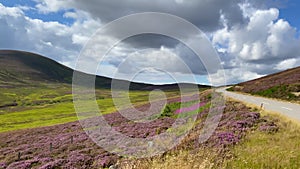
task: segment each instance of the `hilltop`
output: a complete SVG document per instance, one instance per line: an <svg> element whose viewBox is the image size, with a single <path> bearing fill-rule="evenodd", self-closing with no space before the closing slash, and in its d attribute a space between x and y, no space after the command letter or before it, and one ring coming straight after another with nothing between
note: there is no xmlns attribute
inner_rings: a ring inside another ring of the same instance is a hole
<svg viewBox="0 0 300 169"><path fill-rule="evenodd" d="M296 100L296 101L300 99L300 67L296 67L296 68L291 69L273 74L257 79L245 82L235 85L231 88L228 90L234 91L238 91L267 97L282 99L287 100Z"/></svg>

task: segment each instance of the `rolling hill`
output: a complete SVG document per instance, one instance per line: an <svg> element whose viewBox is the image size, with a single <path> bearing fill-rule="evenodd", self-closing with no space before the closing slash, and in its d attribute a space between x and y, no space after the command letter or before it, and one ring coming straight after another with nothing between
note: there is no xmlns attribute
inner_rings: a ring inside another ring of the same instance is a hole
<svg viewBox="0 0 300 169"><path fill-rule="evenodd" d="M12 88L16 87L25 86L37 85L41 83L60 83L71 84L72 82L73 70L50 59L37 54L21 51L4 50L0 50L0 87L8 88ZM129 87L134 90L149 90L158 89L167 90L178 89L178 84L156 85L139 83L135 83L131 82ZM105 88L106 89L110 88L112 79L110 78L100 76L96 76L96 87L101 89ZM201 88L210 86L199 85ZM81 73L87 76L92 76L87 74ZM185 86L189 86L191 84L184 84ZM118 80L121 82L127 82L122 80Z"/></svg>
<svg viewBox="0 0 300 169"><path fill-rule="evenodd" d="M300 67L296 67L298 68L295 68L280 72L273 74L257 79L245 82L235 85L231 88L228 90L234 91L238 91L253 94L262 96L287 100L292 100L299 101L300 97Z"/></svg>
<svg viewBox="0 0 300 169"><path fill-rule="evenodd" d="M71 84L72 82L73 71L72 69L60 64L57 62L43 56L32 53L20 51L2 50L0 53L0 86L3 87L14 88L14 87L38 85L42 83L58 83ZM96 81L97 87L102 88L106 88L110 87L111 79L109 78L97 76ZM144 87L142 83L139 87Z"/></svg>

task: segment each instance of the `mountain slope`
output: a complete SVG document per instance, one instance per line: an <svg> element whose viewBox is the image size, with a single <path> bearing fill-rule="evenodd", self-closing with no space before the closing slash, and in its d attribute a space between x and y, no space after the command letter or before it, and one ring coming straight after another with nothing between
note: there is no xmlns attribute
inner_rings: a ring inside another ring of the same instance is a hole
<svg viewBox="0 0 300 169"><path fill-rule="evenodd" d="M64 83L71 84L72 82L73 70L54 61L45 57L35 54L27 52L19 51L14 51L4 50L0 52L0 85L6 87L13 87L27 85L25 86L36 85L42 83L50 82L57 83ZM98 81L102 81L103 85L110 83L110 79L103 77L97 77Z"/></svg>
<svg viewBox="0 0 300 169"><path fill-rule="evenodd" d="M64 83L71 84L72 82L73 70L54 61L48 58L35 54L27 52L20 51L4 50L0 50L0 87L12 88L19 86L26 86L37 85L40 83L47 83L51 82L56 83ZM139 83L130 83L130 89L139 90L150 90L159 88L165 90L178 89L178 84L160 85L155 85ZM112 79L104 77L98 76L96 78L96 88L110 88ZM122 80L118 80L121 82L129 82ZM209 87L205 86L199 85L199 87ZM191 84L185 84L186 87ZM92 76L85 74L82 75L88 76Z"/></svg>
<svg viewBox="0 0 300 169"><path fill-rule="evenodd" d="M300 67L295 68L291 69L285 71L269 75L261 78L238 84L229 89L229 90L234 91L239 91L243 92L262 96L275 98L287 100L294 100L299 101L300 97L299 98L300 86Z"/></svg>

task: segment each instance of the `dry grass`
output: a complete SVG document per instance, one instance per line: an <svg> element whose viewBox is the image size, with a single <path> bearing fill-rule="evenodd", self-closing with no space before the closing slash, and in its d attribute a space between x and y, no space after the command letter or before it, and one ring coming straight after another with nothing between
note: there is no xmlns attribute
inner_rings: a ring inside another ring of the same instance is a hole
<svg viewBox="0 0 300 169"><path fill-rule="evenodd" d="M192 151L182 150L159 157L151 158L153 159L134 160L122 161L121 169L175 169L191 169L195 168L200 169L206 169L215 168L218 166L213 162L218 160L219 158L220 153L214 150L210 151L204 148L196 151Z"/></svg>
<svg viewBox="0 0 300 169"><path fill-rule="evenodd" d="M262 110L260 110L262 116L270 119L275 122L279 127L279 131L275 133L270 134L257 130L246 136L246 137L242 143L232 148L232 153L234 154L234 158L225 162L226 168L238 169L243 168L275 168L273 169L282 168L300 168L300 124L297 120L288 118L278 113ZM246 105L254 110L259 110L259 107L252 105L248 104Z"/></svg>

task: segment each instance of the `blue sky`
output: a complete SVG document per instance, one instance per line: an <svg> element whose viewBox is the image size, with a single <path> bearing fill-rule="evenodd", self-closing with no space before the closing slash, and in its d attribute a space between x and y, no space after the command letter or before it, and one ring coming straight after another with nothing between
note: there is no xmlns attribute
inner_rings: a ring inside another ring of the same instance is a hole
<svg viewBox="0 0 300 169"><path fill-rule="evenodd" d="M64 17L64 13L69 12L74 12L74 10L73 9L67 10L61 10L56 12L44 13L38 11L35 7L37 4L37 2L30 0L12 0L8 1L6 0L4 1L0 1L3 5L9 7L20 6L24 6L31 7L31 9L29 8L28 10L24 10L25 15L33 19L38 19L42 20L46 22L51 21L56 21L63 24L69 25L73 24L75 20L72 18L70 18Z"/></svg>
<svg viewBox="0 0 300 169"><path fill-rule="evenodd" d="M124 42L114 48L108 55L103 65L105 69L99 74L112 77L111 72L120 71L120 78L124 79L128 78L126 71L144 69L149 70L140 76L138 81L149 83L168 83L162 72L154 75L151 68L156 66L160 69L176 74L184 83L190 74L179 69L181 67L176 61L172 62L171 57L178 57L188 65L200 84L219 83L224 80L222 72L226 74L226 82L231 83L236 83L256 78L300 65L300 21L299 17L300 1L292 0L275 1L270 0L260 1L249 1L241 0L237 4L235 0L221 1L213 1L191 0L187 1L169 0L162 1L156 0L152 2L144 0L136 1L127 0L119 1L89 0L91 1L53 0L0 0L0 12L1 34L0 49L24 50L40 54L53 59L74 69L80 51L95 32L105 24L126 15L141 12L160 12L173 14L189 21L206 33L215 49L218 51L224 70L216 71L209 79L201 62L197 61L196 57L179 43L171 41L164 37L155 37L147 36L135 38ZM127 56L133 56L132 58L127 58L130 65L123 73L116 66L124 61ZM115 31L107 35L107 39L114 38ZM152 59L157 55L162 55L159 60ZM146 53L141 51L149 49ZM137 52L139 57L134 56ZM177 66L178 70L172 68Z"/></svg>
<svg viewBox="0 0 300 169"><path fill-rule="evenodd" d="M282 18L288 21L293 27L297 28L298 32L298 36L300 36L299 32L300 28L300 21L299 17L300 1L299 1L293 0L295 1L289 1L281 8L280 9L280 18Z"/></svg>

